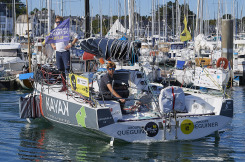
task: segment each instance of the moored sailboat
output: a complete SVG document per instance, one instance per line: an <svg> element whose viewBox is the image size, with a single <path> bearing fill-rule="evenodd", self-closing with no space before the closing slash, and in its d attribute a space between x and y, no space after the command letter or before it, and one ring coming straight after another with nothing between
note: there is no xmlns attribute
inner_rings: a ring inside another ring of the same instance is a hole
<svg viewBox="0 0 245 162"><path fill-rule="evenodd" d="M69 73L68 90L64 92L58 92L61 86L59 74L55 73L55 68L50 67L46 68L40 68L35 77L35 88L32 94L28 97L20 99L20 114L22 118L35 118L41 116L52 123L62 125L82 132L86 128L109 137L122 140L129 142L140 142L144 143L151 142L158 142L176 140L192 140L202 138L215 132L225 127L232 120L233 114L233 100L227 96L216 96L174 86L162 87L159 89L155 89L151 86L148 78L146 78L143 72L138 70L129 70L121 69L115 71L113 84L114 88L126 101L125 105L119 104L117 97L110 100L106 100L100 95L100 80L107 72L99 70L91 72L73 73ZM138 47L134 42L104 39L88 39L81 43L82 49L104 59L111 58L118 60L130 60L135 54L132 49ZM83 69L91 69L88 63L84 63ZM124 109L127 113L122 113Z"/></svg>

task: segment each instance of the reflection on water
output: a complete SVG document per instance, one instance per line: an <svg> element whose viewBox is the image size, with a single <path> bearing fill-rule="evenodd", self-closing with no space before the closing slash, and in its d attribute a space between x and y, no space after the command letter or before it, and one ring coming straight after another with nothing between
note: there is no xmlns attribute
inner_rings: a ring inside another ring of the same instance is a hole
<svg viewBox="0 0 245 162"><path fill-rule="evenodd" d="M7 92L0 92L0 161L7 161L86 161L121 161L125 160L130 161L195 161L199 160L218 161L230 161L245 160L245 107L245 87L233 87L234 109L234 118L231 124L226 127L220 134L220 140L215 140L215 136L210 136L200 140L190 141L167 142L143 144L137 143L128 143L119 141L115 141L114 146L109 146L110 138L106 138L99 135L91 137L90 130L83 134L78 134L75 130L71 132L59 127L54 127L43 119L37 119L30 124L25 121L27 120L19 119L18 102L19 97L25 95L25 93L9 91Z"/></svg>
<svg viewBox="0 0 245 162"><path fill-rule="evenodd" d="M83 160L87 160L96 158L100 158L100 154L110 148L108 143L86 136L81 136L77 134L71 132L65 131L62 129L51 126L50 124L43 119L37 119L40 121L35 121L34 124L26 124L26 127L22 128L20 134L21 139L19 151L18 155L19 155L20 159L27 160Z"/></svg>

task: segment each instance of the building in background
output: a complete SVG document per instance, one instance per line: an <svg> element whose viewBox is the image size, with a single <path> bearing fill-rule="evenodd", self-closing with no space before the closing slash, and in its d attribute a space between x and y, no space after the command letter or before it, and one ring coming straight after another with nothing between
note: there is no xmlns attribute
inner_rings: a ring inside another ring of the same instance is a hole
<svg viewBox="0 0 245 162"><path fill-rule="evenodd" d="M14 34L13 33L13 21L12 10L7 7L6 4L4 4L0 3L0 42L5 41L11 40L10 39L10 35Z"/></svg>

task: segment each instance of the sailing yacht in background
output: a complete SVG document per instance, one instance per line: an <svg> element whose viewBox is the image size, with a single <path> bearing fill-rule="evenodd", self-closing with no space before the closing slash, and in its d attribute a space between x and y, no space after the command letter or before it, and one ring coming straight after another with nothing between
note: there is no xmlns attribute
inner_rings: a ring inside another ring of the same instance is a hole
<svg viewBox="0 0 245 162"><path fill-rule="evenodd" d="M224 91L230 80L233 80L233 73L232 69L228 65L228 61L226 58L222 57L221 52L218 48L218 43L216 44L207 41L205 37L202 33L203 32L202 27L203 27L202 22L202 10L201 12L200 25L198 21L197 22L196 30L197 37L195 37L194 48L195 49L191 50L195 52L188 52L189 56L188 55L189 60L183 59L179 59L176 63L176 68L173 75L176 75L176 79L183 85L192 86L192 85L203 88L215 89L216 90ZM198 4L197 12L199 16L199 5ZM185 27L187 24L185 20L184 20ZM187 29L186 26L182 34ZM222 61L224 63L221 67ZM192 53L195 55L189 55Z"/></svg>
<svg viewBox="0 0 245 162"><path fill-rule="evenodd" d="M22 51L21 53L21 48L20 43L15 42L14 39L9 43L0 43L0 51L1 69L2 67L0 78L0 90L9 90L18 89L17 83L16 80L16 74L17 74L23 71L24 67L26 67L28 63L24 53Z"/></svg>
<svg viewBox="0 0 245 162"><path fill-rule="evenodd" d="M6 38L3 43L2 41L0 44L0 57L2 61L2 64L5 70L13 72L16 71L22 71L22 70L26 63L24 54L21 52L21 48L20 43L17 42L15 38L16 37L12 37L11 42L8 42L9 38L7 36L7 28L11 28L9 25L7 16L9 12L8 13L8 9L5 5L6 9L5 31L5 35L4 37ZM15 12L15 2L12 2L13 8ZM15 24L15 13L14 11L13 17L14 23L12 24ZM15 35L15 26L13 29L13 35Z"/></svg>
<svg viewBox="0 0 245 162"><path fill-rule="evenodd" d="M24 53L21 52L21 48L20 43L16 43L18 42L11 41L10 43L0 43L0 58L3 59L3 65L5 68L6 69L10 71L22 71L24 66L25 66L27 62L25 57Z"/></svg>

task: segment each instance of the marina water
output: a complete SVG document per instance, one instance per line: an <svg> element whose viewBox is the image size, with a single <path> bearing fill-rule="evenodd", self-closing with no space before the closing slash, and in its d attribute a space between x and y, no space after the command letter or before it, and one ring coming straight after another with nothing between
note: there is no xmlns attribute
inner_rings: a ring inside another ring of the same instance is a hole
<svg viewBox="0 0 245 162"><path fill-rule="evenodd" d="M234 117L231 124L227 126L224 130L220 132L220 139L215 139L214 135L199 140L189 141L167 142L143 144L135 143L129 143L116 141L113 146L109 146L109 138L99 136L97 137L91 137L89 131L82 135L75 132L70 132L58 127L54 127L43 119L36 119L33 123L29 124L26 120L19 118L19 97L24 96L30 92L23 91L0 91L0 161L98 161L157 161L208 161L245 161L245 87L233 87L232 97L234 98Z"/></svg>

